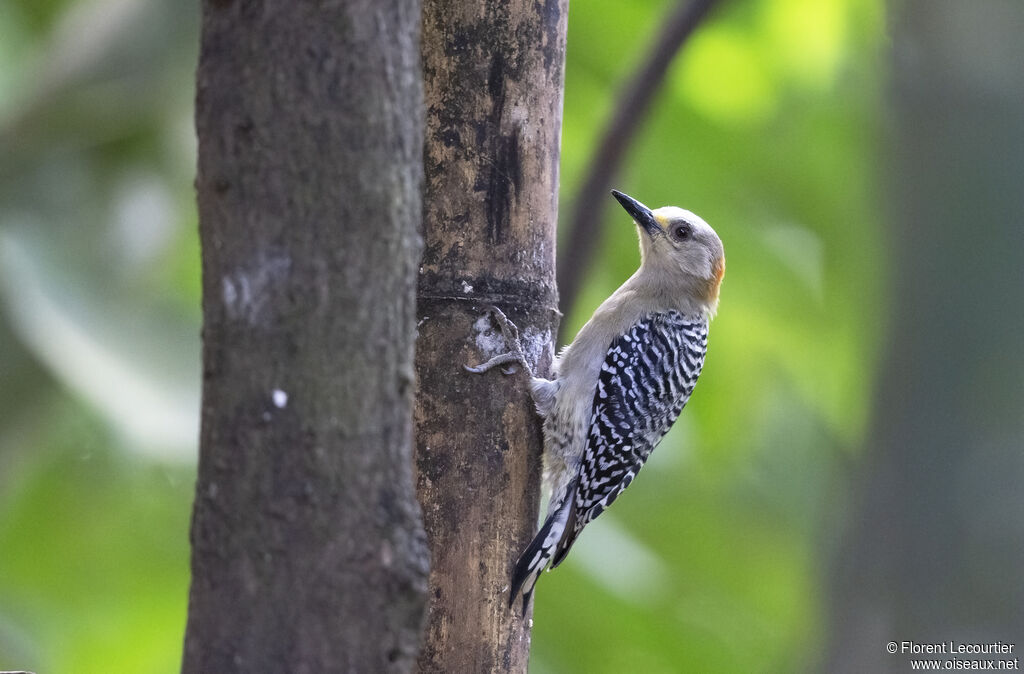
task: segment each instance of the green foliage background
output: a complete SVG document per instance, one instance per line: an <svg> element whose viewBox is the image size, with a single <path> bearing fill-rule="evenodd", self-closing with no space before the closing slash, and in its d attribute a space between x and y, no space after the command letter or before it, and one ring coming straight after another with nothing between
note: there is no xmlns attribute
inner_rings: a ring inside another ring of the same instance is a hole
<svg viewBox="0 0 1024 674"><path fill-rule="evenodd" d="M542 579L537 593L532 672L789 671L814 666L823 637L825 578L833 528L844 508L845 476L863 441L886 314L887 261L879 190L887 44L883 5L875 0L753 0L729 2L697 33L673 67L615 185L651 205L677 204L695 210L716 227L726 244L728 269L705 372L692 403L631 489L585 534L567 563ZM188 587L188 533L198 422L200 292L191 111L198 32L197 6L168 0L10 0L0 5L0 531L0 667L48 672L172 672L179 668ZM561 202L566 215L621 86L647 51L671 2L586 0L571 6L565 101ZM597 304L633 271L638 261L634 228L612 203L592 232L602 243L582 295L566 319L573 334Z"/></svg>

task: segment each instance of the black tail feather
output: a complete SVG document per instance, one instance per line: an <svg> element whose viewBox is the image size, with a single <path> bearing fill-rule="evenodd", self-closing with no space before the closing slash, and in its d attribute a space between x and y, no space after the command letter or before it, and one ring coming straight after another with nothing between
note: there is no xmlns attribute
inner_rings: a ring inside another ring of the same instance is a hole
<svg viewBox="0 0 1024 674"><path fill-rule="evenodd" d="M523 591L523 600L522 613L525 614L536 583L540 574L547 566L564 534L574 498L574 489L570 486L564 499L550 514L529 545L519 557L513 574L509 600L510 609L521 589Z"/></svg>
<svg viewBox="0 0 1024 674"><path fill-rule="evenodd" d="M577 511L575 507L571 507L566 518L566 522L563 533L558 542L553 552L553 558L551 564L551 569L556 568L565 558L577 537L576 522L577 524ZM574 504L575 502L574 493L569 499Z"/></svg>
<svg viewBox="0 0 1024 674"><path fill-rule="evenodd" d="M544 544L555 522L556 512L549 517L528 546L519 557L513 573L509 601L510 608L528 580L532 580L523 593L524 600L523 611L525 615L527 602L540 573L546 565L551 551L544 551Z"/></svg>

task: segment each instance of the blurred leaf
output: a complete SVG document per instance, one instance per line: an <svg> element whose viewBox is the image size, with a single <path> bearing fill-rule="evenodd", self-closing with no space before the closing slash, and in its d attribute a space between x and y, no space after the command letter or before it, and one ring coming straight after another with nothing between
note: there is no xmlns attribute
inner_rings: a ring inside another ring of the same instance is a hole
<svg viewBox="0 0 1024 674"><path fill-rule="evenodd" d="M141 313L124 314L110 306L100 309L95 298L46 283L39 259L33 257L29 247L10 232L0 238L0 262L5 273L0 277L0 285L13 325L24 341L68 388L83 396L121 432L130 447L168 457L192 459L198 424L198 336L181 331L179 326L147 326ZM178 332L176 340L166 331ZM155 345L162 350L157 353L150 351Z"/></svg>
<svg viewBox="0 0 1024 674"><path fill-rule="evenodd" d="M24 455L4 473L0 541L0 602L4 623L14 626L12 632L29 635L13 652L0 651L0 666L60 672L176 672L183 635L188 576L188 515L193 483L192 470L124 460L110 451L111 439L103 434L102 425L65 400L48 408L47 417L54 421L33 438L44 461L36 455ZM7 645L0 630L0 650Z"/></svg>

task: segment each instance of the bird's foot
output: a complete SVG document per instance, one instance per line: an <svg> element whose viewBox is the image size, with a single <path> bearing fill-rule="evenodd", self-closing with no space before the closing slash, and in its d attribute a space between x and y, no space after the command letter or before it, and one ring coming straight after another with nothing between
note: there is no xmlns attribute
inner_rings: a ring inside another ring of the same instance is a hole
<svg viewBox="0 0 1024 674"><path fill-rule="evenodd" d="M484 363L476 366L463 365L465 369L472 373L483 373L497 366L507 366L502 368L502 372L507 375L512 374L516 371L515 365L519 365L532 377L532 369L527 361L519 339L519 330L497 306L490 306L487 311L501 331L506 343L511 347L509 352L495 356Z"/></svg>

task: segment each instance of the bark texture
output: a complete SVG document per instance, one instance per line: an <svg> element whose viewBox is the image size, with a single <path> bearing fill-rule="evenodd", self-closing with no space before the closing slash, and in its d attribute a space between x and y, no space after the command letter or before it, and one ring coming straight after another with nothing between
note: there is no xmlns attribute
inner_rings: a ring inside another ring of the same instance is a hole
<svg viewBox="0 0 1024 674"><path fill-rule="evenodd" d="M1011 0L966 4L955 0L915 0L899 3L893 48L895 127L890 188L896 217L890 234L894 300L887 357L882 369L865 476L858 509L840 548L832 579L832 641L823 672L909 672L911 657L966 660L1016 658L1019 654L913 656L886 653L887 642L949 643L1019 643L1024 630L1024 588L1020 567L1024 556L1024 467L1021 450L1024 427L1020 404L1024 397L1024 314L1021 310L1024 192L1020 188L1024 159L1024 48L1017 32L1024 21L1024 4Z"/></svg>
<svg viewBox="0 0 1024 674"><path fill-rule="evenodd" d="M198 195L203 264L204 378L200 460L192 529L192 581L183 668L184 672L407 672L414 665L425 612L427 549L414 491L412 429L416 273L420 251L423 114L419 45L420 5L413 0L352 0L341 4L284 0L208 0L204 2L196 119L199 140Z"/></svg>
<svg viewBox="0 0 1024 674"><path fill-rule="evenodd" d="M507 607L509 579L516 558L536 529L542 433L522 373L507 378L497 369L481 376L463 372L462 363L476 364L507 347L484 313L487 304L497 305L519 326L525 351L540 373L549 367L558 319L554 269L558 173L567 1L428 0L424 7L423 48L427 126L425 149L424 257L419 280L416 422L418 490L431 549L429 623L418 663L420 672L525 672L529 650L529 620Z"/></svg>

